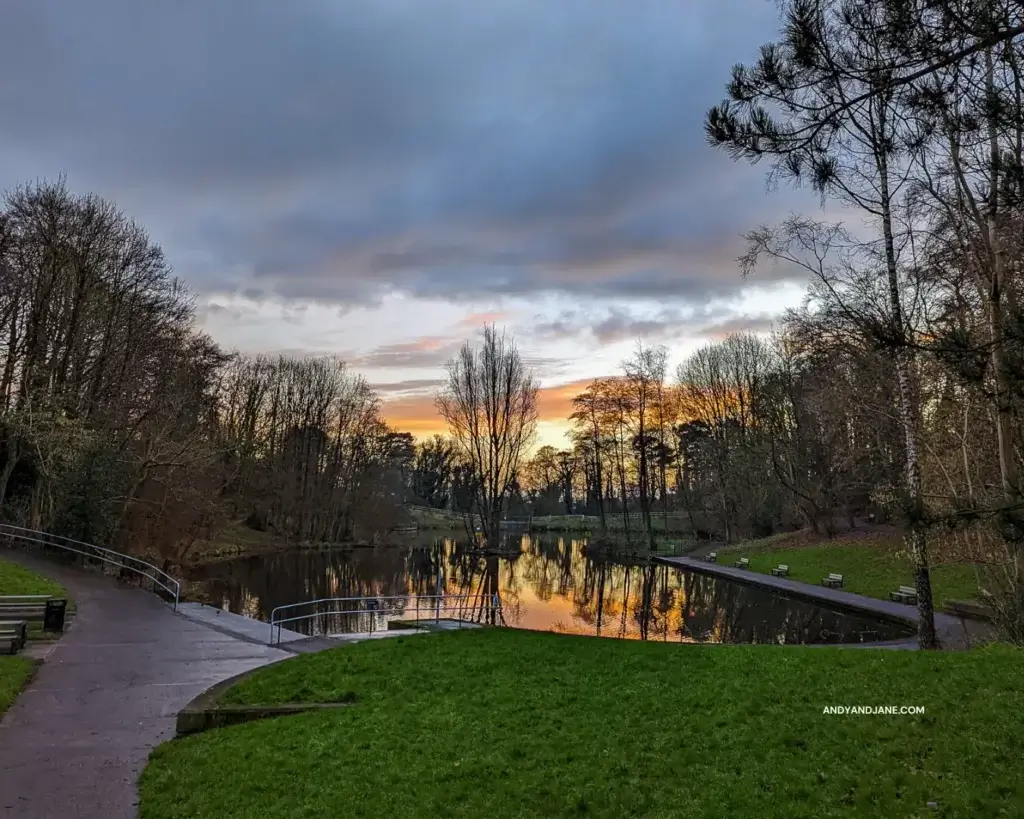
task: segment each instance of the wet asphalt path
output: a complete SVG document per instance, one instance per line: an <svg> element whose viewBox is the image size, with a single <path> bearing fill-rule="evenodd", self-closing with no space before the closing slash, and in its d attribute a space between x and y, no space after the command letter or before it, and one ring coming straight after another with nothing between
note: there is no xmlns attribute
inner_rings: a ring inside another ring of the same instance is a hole
<svg viewBox="0 0 1024 819"><path fill-rule="evenodd" d="M228 677L291 655L283 651L247 642L180 617L154 595L97 574L36 559L12 550L0 550L0 556L16 561L60 582L75 602L77 614L71 627L45 660L31 683L0 721L0 816L4 819L129 819L137 815L137 780L153 747L174 736L176 713L201 691Z"/></svg>

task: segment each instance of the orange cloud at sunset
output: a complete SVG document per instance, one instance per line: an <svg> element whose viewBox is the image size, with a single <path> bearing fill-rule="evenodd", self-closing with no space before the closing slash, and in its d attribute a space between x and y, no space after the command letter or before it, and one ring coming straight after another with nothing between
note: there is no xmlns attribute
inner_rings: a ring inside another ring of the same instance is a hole
<svg viewBox="0 0 1024 819"><path fill-rule="evenodd" d="M563 436L569 425L567 419L572 410L572 398L584 391L594 379L582 379L558 385L540 388L538 406L539 423L538 436L541 444L548 443L558 446L564 445ZM383 401L382 412L388 424L397 430L411 432L415 437L420 438L447 431L444 422L437 412L434 402L434 394L427 394L399 397Z"/></svg>
<svg viewBox="0 0 1024 819"><path fill-rule="evenodd" d="M495 311L496 312L481 312L469 314L458 322L458 326L475 328L499 322L507 318L507 313Z"/></svg>
<svg viewBox="0 0 1024 819"><path fill-rule="evenodd" d="M384 348L397 353L416 352L433 352L442 349L451 342L449 339L439 336L424 336L410 342L388 345Z"/></svg>

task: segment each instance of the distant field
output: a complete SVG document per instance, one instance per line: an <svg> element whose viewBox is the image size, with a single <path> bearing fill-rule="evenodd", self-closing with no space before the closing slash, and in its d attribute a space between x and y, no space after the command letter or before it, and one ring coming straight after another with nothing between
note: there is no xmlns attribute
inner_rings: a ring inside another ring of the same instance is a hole
<svg viewBox="0 0 1024 819"><path fill-rule="evenodd" d="M596 515L548 515L532 517L531 527L536 531L583 532L597 533L600 529L600 518ZM451 511L411 505L404 508L421 529L462 529L464 524L462 516ZM652 514L652 525L655 531L660 533L679 534L689 533L690 529L687 515L678 513L669 513L667 528L662 514ZM621 514L607 514L606 519L608 532L621 533L625 531L625 523ZM629 515L629 527L631 532L638 533L643 530L642 516L638 513ZM527 518L509 514L509 520L525 522Z"/></svg>
<svg viewBox="0 0 1024 819"><path fill-rule="evenodd" d="M450 511L421 506L407 505L405 510L413 519L418 526L423 529L442 529L446 530L457 529L462 529L464 525L463 518L459 515Z"/></svg>
<svg viewBox="0 0 1024 819"><path fill-rule="evenodd" d="M534 529L540 531L564 531L596 533L600 531L600 517L595 515L553 515L533 517L531 524ZM659 513L652 513L652 527L656 533L671 534L690 534L689 518L684 514L670 513L667 518L667 527L665 518ZM626 527L622 514L609 513L606 517L606 526L608 531L614 533L625 533ZM643 520L639 513L630 513L629 518L629 528L631 533L639 533L643 531Z"/></svg>

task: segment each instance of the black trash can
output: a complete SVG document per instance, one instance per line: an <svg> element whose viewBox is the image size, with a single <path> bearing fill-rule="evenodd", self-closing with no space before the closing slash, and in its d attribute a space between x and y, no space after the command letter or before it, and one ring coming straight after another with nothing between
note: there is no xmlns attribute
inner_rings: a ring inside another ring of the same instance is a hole
<svg viewBox="0 0 1024 819"><path fill-rule="evenodd" d="M64 628L65 616L67 604L67 600L63 599L50 599L45 604L43 628L46 632L63 632Z"/></svg>

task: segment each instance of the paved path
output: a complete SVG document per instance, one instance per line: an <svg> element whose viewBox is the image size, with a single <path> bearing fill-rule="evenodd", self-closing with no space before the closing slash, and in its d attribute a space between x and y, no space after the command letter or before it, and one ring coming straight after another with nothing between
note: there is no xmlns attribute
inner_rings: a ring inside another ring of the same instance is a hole
<svg viewBox="0 0 1024 819"><path fill-rule="evenodd" d="M129 819L137 815L137 780L152 748L174 735L176 713L195 696L218 681L293 654L247 642L179 616L154 595L99 575L31 558L14 550L0 553L62 583L74 601L78 612L70 629L45 660L32 683L0 721L0 816L4 819Z"/></svg>
<svg viewBox="0 0 1024 819"><path fill-rule="evenodd" d="M908 622L916 629L918 621L918 611L915 607L788 579L686 557L660 557L655 560L680 569L694 571L771 589L790 596L797 597L833 608ZM935 616L936 631L940 642L945 648L966 648L970 642L985 639L989 630L974 622L936 611ZM904 648L917 648L917 638L906 641L895 641L881 645Z"/></svg>

